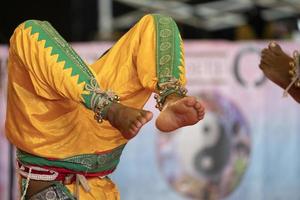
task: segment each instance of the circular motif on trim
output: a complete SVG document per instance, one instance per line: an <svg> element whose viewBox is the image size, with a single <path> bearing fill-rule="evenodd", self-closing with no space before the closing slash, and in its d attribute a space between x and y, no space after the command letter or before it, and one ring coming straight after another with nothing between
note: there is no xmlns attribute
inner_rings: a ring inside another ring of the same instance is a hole
<svg viewBox="0 0 300 200"><path fill-rule="evenodd" d="M162 29L160 32L160 36L164 38L169 37L171 36L172 32L170 29Z"/></svg>
<svg viewBox="0 0 300 200"><path fill-rule="evenodd" d="M160 65L164 65L165 64L171 60L171 56L169 55L165 55L161 57L160 60Z"/></svg>
<svg viewBox="0 0 300 200"><path fill-rule="evenodd" d="M167 67L163 67L165 68L161 68L160 71L159 76L160 78L165 77L169 77L170 75L170 69Z"/></svg>
<svg viewBox="0 0 300 200"><path fill-rule="evenodd" d="M163 51L164 51L170 48L171 47L171 43L169 42L164 42L160 44L160 50Z"/></svg>
<svg viewBox="0 0 300 200"><path fill-rule="evenodd" d="M103 164L109 159L108 156L104 155L99 155L99 157L97 159L98 164Z"/></svg>
<svg viewBox="0 0 300 200"><path fill-rule="evenodd" d="M159 23L163 24L167 24L171 22L172 20L172 19L167 17L163 17L159 19Z"/></svg>
<svg viewBox="0 0 300 200"><path fill-rule="evenodd" d="M82 158L81 164L87 167L92 167L93 164L92 159L88 158L84 158L83 160Z"/></svg>
<svg viewBox="0 0 300 200"><path fill-rule="evenodd" d="M46 200L56 200L56 193L53 191L47 191L45 195Z"/></svg>

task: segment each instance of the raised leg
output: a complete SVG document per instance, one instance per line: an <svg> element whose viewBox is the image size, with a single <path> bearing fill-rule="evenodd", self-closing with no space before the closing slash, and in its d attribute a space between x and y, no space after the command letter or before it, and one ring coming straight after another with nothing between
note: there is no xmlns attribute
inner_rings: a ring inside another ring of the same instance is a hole
<svg viewBox="0 0 300 200"><path fill-rule="evenodd" d="M28 72L34 87L36 94L49 100L68 99L84 104L87 108L96 112L100 119L106 119L117 129L118 129L125 138L129 139L136 135L141 127L152 118L152 113L120 104L113 102L114 94L105 90L99 83L92 69L87 66L72 48L56 31L49 23L35 20L28 20L19 26L16 30L11 39L10 52L10 60L9 67L16 68L16 63L20 64Z"/></svg>
<svg viewBox="0 0 300 200"><path fill-rule="evenodd" d="M116 112L107 112L115 116L108 116L108 119L113 126L118 128L122 133L126 128L126 138L130 138L135 135L143 124L152 118L152 114L142 110L140 110L149 98L152 92L161 93L161 87L169 84L178 83L183 87L185 84L185 69L183 45L176 23L170 17L159 15L148 15L144 17L131 29L102 57L91 66L96 73L101 86L105 89L111 89L121 96L121 104L131 107L116 106L113 110ZM170 95L164 103L164 108L156 121L157 128L162 131L168 132L184 126L191 125L196 123L204 117L204 109L200 102L194 97L186 97ZM123 109L124 114L134 118L127 122L119 113L118 109ZM142 113L147 113L142 119L138 119ZM169 95L173 93L166 90Z"/></svg>

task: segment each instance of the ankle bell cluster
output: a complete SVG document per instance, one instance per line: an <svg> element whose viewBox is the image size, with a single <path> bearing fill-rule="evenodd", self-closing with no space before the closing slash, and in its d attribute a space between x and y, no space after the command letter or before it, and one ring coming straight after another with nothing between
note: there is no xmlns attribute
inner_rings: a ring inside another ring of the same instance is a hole
<svg viewBox="0 0 300 200"><path fill-rule="evenodd" d="M177 79L175 79L168 82L159 84L158 85L158 94L155 94L154 98L156 99L156 106L154 106L160 110L160 111L162 110L167 97L172 94L176 94L181 97L182 97L186 96L187 92L187 89L183 87Z"/></svg>
<svg viewBox="0 0 300 200"><path fill-rule="evenodd" d="M86 84L85 87L86 90L91 92L92 93L91 102L90 102L92 110L96 113L95 114L94 118L98 123L102 123L105 118L106 120L107 113L110 106L114 103L119 103L120 99L118 95L117 95L113 92L109 90L108 91L104 91L102 90L98 87L96 79L91 79L91 83L90 84Z"/></svg>
<svg viewBox="0 0 300 200"><path fill-rule="evenodd" d="M93 109L95 113L94 119L99 123L102 123L105 118L106 118L107 114L107 112L112 103L119 103L120 98L112 92L110 91L105 91L107 92L103 92L97 93L98 98L98 102L93 106Z"/></svg>
<svg viewBox="0 0 300 200"><path fill-rule="evenodd" d="M293 58L294 60L289 63L289 65L291 68L289 71L289 73L291 81L290 83L284 91L283 96L283 97L287 97L289 89L293 86L295 86L295 88L300 88L300 74L299 57L299 53L298 51L294 51L293 54Z"/></svg>
<svg viewBox="0 0 300 200"><path fill-rule="evenodd" d="M294 83L293 83L295 87L300 88L300 77L299 60L299 53L298 51L294 51L293 56L294 61L291 61L289 64L289 66L292 68L289 70L289 74L291 77L291 81L294 81Z"/></svg>

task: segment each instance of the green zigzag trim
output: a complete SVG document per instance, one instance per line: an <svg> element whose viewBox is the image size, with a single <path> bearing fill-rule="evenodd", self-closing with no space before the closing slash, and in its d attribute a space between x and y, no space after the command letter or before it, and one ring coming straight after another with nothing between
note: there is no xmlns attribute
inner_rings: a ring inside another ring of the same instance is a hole
<svg viewBox="0 0 300 200"><path fill-rule="evenodd" d="M52 47L51 55L58 55L57 62L65 61L65 64L63 69L67 69L72 68L71 77L79 75L77 84L84 82L89 85L91 79L94 78L93 74L85 63L73 49L59 34L48 22L44 22L37 20L29 20L25 22L25 29L32 27L31 28L31 35L38 33L38 37L37 41L45 40L45 48ZM91 103L91 99L92 93L88 94L82 94L85 104L89 108L91 108L90 101Z"/></svg>

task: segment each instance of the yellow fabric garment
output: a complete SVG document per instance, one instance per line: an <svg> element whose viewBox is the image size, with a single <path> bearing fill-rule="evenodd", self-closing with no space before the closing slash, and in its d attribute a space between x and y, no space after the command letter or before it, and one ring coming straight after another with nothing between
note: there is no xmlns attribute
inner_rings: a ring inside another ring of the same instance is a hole
<svg viewBox="0 0 300 200"><path fill-rule="evenodd" d="M34 155L51 158L64 158L76 155L105 151L109 150L127 142L118 131L107 122L99 124L93 118L94 114L83 105L81 96L83 85L77 85L75 78L70 76L70 70L62 70L63 63L56 63L56 56L50 56L50 49L44 49L44 41L37 42L37 35L29 35L30 29L24 29L24 23L16 29L11 41L9 61L8 106L6 124L6 133L9 140L19 148ZM111 89L119 95L123 104L137 108L142 108L155 87L156 82L155 65L155 32L150 16L141 21L114 45L112 49L102 58L92 65L102 89ZM142 34L143 39L150 42L139 43Z"/></svg>
<svg viewBox="0 0 300 200"><path fill-rule="evenodd" d="M127 142L120 132L114 128L105 120L101 125L94 120L94 113L83 105L82 93L84 93L84 83L77 84L77 76L71 76L71 69L63 69L64 62L57 62L57 55L51 55L51 47L45 48L45 40L38 41L38 34L30 34L31 28L25 28L23 23L15 30L10 42L8 69L9 73L8 86L8 99L6 125L6 136L17 148L34 155L43 157L60 159L83 154L90 154L110 150ZM91 65L90 69L96 77L101 89L110 89L120 96L122 104L136 108L142 108L156 87L157 82L156 71L156 29L152 15L148 15L143 18L112 47L108 53ZM92 195L81 192L82 199L102 199L102 195L112 195L110 199L118 199L118 193L112 182L105 179L94 178L89 180L92 190ZM185 77L181 74L180 81L185 85ZM74 184L66 186L72 190Z"/></svg>
<svg viewBox="0 0 300 200"><path fill-rule="evenodd" d="M119 194L118 189L116 186L109 178L106 177L101 179L99 178L93 178L88 180L89 185L91 188L91 192L89 193L84 191L83 187L79 187L79 192L80 200L117 200L121 199ZM76 184L72 184L70 185L66 185L66 186L72 194L74 194L76 189Z"/></svg>

